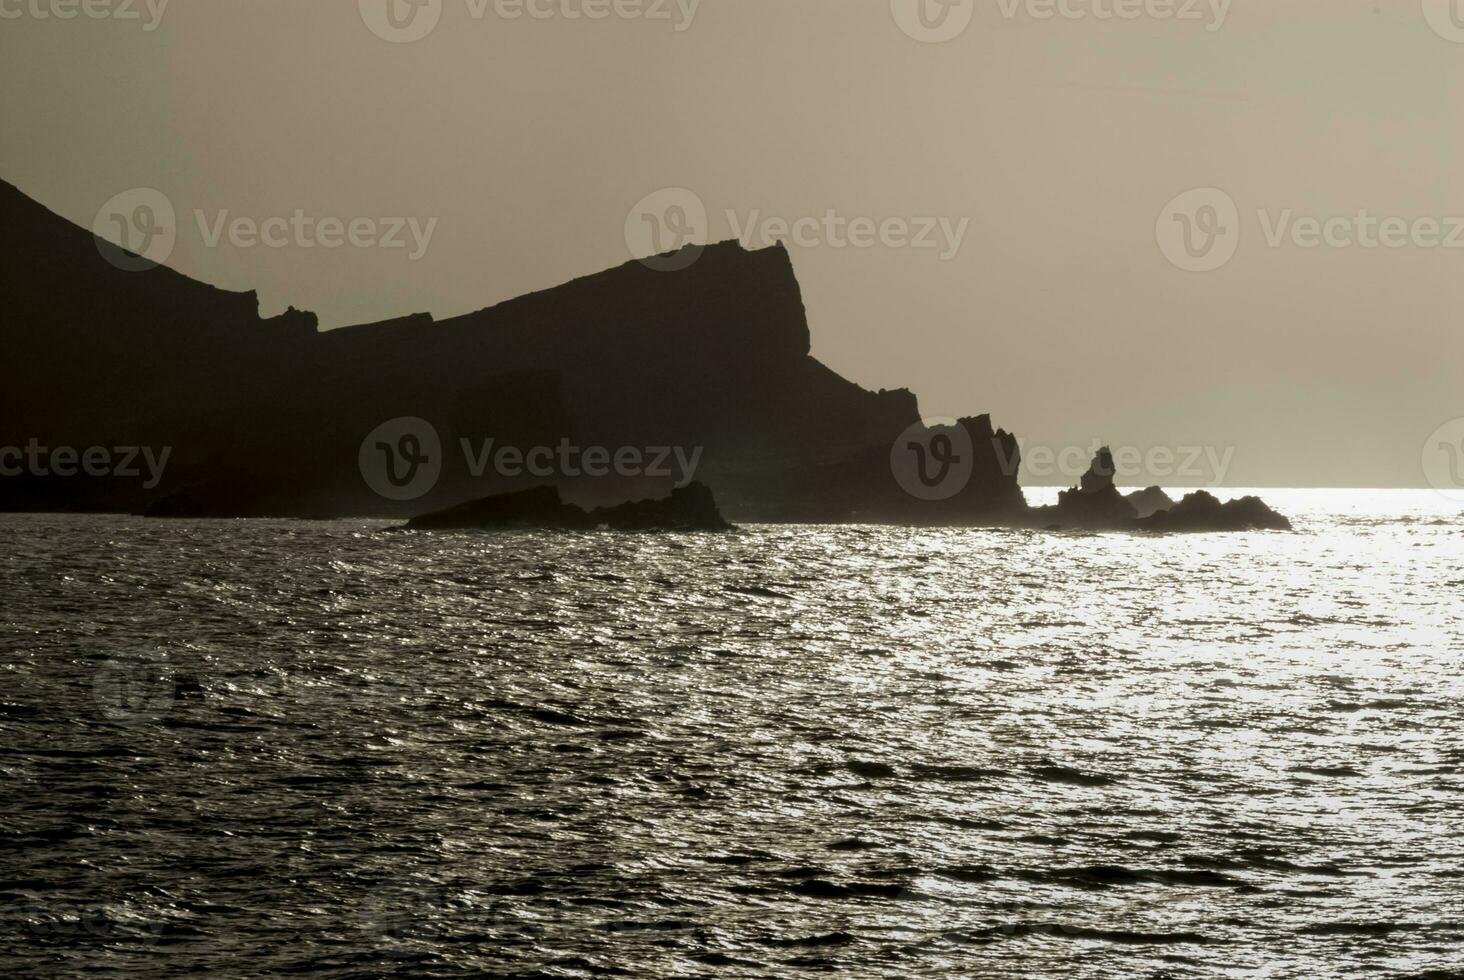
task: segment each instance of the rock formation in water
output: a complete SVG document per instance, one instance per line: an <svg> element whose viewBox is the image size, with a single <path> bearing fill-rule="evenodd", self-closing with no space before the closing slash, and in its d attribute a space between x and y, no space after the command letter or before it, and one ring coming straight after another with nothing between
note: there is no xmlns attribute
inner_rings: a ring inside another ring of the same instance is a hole
<svg viewBox="0 0 1464 980"><path fill-rule="evenodd" d="M1115 468L1112 453L1105 447L1099 451L1078 487L1060 492L1058 505L1032 509L1032 520L1037 526L1053 529L1112 530L1178 532L1269 530L1292 530L1291 522L1256 497L1246 497L1223 503L1206 491L1191 493L1177 504L1158 486L1123 496L1114 485Z"/></svg>
<svg viewBox="0 0 1464 980"><path fill-rule="evenodd" d="M1148 488L1128 494L1125 498L1135 509L1136 515L1139 519L1147 518L1160 511L1170 510L1176 503L1161 487L1153 486Z"/></svg>
<svg viewBox="0 0 1464 980"><path fill-rule="evenodd" d="M1082 477L1079 486L1060 493L1058 505L1033 510L1034 518L1039 525L1053 527L1071 527L1096 530L1124 528L1134 521L1136 514L1134 506L1122 495L1115 485L1116 468L1111 451L1106 447L1099 450L1086 473Z"/></svg>
<svg viewBox="0 0 1464 980"><path fill-rule="evenodd" d="M983 415L927 430L909 390L867 392L814 359L800 290L786 248L747 251L734 241L708 247L687 268L663 273L639 261L446 321L424 314L321 333L315 315L297 310L261 319L255 293L220 290L163 267L130 272L105 259L97 239L0 181L0 263L27 273L9 278L0 335L0 467L0 510L129 512L171 517L414 517L549 483L573 504L596 506L663 496L694 478L709 486L731 521L1026 526L1034 521L1018 484L1017 439ZM1109 480L1082 487L1058 506L1060 517L1107 526L1121 505ZM19 447L66 452L63 465L10 466ZM113 465L79 476L75 459L94 450ZM900 473L893 456L908 444L915 471ZM167 462L153 473L134 464L149 451Z"/></svg>
<svg viewBox="0 0 1464 980"><path fill-rule="evenodd" d="M1210 532L1263 530L1276 531L1289 531L1293 529L1291 522L1254 496L1235 499L1222 503L1216 496L1204 491L1189 494L1173 507L1139 520L1136 525L1143 530L1177 532Z"/></svg>
<svg viewBox="0 0 1464 980"><path fill-rule="evenodd" d="M404 528L408 530L494 530L515 529L590 530L601 528L623 531L723 532L734 529L720 514L711 491L705 485L695 482L683 488L674 489L669 497L636 501L589 511L564 502L555 486L543 486L508 494L497 495L412 519Z"/></svg>

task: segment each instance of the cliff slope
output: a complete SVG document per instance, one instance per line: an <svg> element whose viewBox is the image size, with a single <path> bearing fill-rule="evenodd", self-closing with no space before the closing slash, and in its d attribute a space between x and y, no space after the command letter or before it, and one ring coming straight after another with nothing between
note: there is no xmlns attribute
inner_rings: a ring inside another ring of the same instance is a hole
<svg viewBox="0 0 1464 980"><path fill-rule="evenodd" d="M688 268L667 274L635 262L448 321L422 315L320 333L314 315L296 311L262 320L255 294L223 291L164 268L125 272L104 258L95 237L0 182L0 261L27 274L9 279L0 338L0 447L148 447L169 457L157 484L131 476L60 476L29 464L0 478L0 509L120 511L175 516L414 516L495 494L551 483L577 504L603 505L665 494L694 476L711 487L728 518L737 521L871 521L933 523L1019 523L1026 508L1016 481L1015 440L982 417L960 423L970 439L964 482L950 495L934 501L912 496L891 471L891 447L920 420L916 398L907 391L869 392L837 375L810 355L809 327L789 254L781 247L749 252L734 242L711 246ZM501 465L496 450L561 447L641 450L646 465L664 448L696 462L694 474L652 464L592 477L557 454L550 474ZM382 466L427 462L432 477L397 494L367 473L379 449ZM429 425L434 445L391 429L398 418Z"/></svg>

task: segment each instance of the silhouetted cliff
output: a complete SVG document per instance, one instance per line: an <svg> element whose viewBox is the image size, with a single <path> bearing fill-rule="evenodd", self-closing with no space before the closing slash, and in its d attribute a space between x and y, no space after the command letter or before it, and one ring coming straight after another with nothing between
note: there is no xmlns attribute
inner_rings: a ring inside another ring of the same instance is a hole
<svg viewBox="0 0 1464 980"><path fill-rule="evenodd" d="M168 458L153 486L145 475L64 475L29 464L0 477L0 509L125 511L166 516L412 516L535 485L556 484L570 501L593 506L664 494L693 477L710 486L728 519L739 521L872 521L946 523L1020 523L1026 508L1016 481L1015 440L983 416L960 423L970 438L968 476L953 495L931 502L913 497L891 474L890 447L920 419L916 399L907 391L869 393L810 357L809 327L789 256L782 247L749 252L733 242L709 247L690 268L665 274L636 262L460 317L438 322L424 315L322 333L309 312L260 319L256 295L219 290L169 270L123 271L104 259L92 234L58 217L7 184L0 184L0 261L27 274L9 278L0 338L0 447L147 448ZM553 447L641 452L640 466L594 468L557 462L531 473L514 460ZM431 477L398 493L366 472L372 466L412 465L386 478L406 481L433 454ZM416 432L372 435L396 418L430 425L431 454ZM516 451L504 467L496 451Z"/></svg>

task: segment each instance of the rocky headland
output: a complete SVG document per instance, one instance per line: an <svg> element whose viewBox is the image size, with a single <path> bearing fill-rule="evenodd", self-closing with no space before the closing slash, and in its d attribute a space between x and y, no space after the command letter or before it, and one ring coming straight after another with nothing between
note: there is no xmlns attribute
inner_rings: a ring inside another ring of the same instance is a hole
<svg viewBox="0 0 1464 980"><path fill-rule="evenodd" d="M0 448L67 449L70 466L13 466L0 479L0 510L117 512L167 517L423 517L546 486L581 512L665 498L694 478L729 521L1030 527L1065 526L1190 530L1221 524L1278 525L1253 504L1138 506L1094 474L1051 509L1030 508L1020 488L1018 440L983 414L927 429L911 391L862 389L813 358L802 294L785 248L748 251L734 241L705 247L687 267L669 273L637 261L462 316L437 321L427 313L321 333L315 315L295 310L261 319L257 295L214 288L161 266L138 272L112 263L92 235L0 181L0 261L28 273L11 279L0 339ZM694 467L557 465L544 472L489 464L491 447L513 447L520 462L549 447L575 447L575 459L695 460ZM167 463L140 475L119 467L78 477L76 461L94 447L148 454ZM931 452L914 475L897 473L891 452L911 443ZM924 492L954 466L962 479L950 492ZM542 496L547 521L569 520Z"/></svg>

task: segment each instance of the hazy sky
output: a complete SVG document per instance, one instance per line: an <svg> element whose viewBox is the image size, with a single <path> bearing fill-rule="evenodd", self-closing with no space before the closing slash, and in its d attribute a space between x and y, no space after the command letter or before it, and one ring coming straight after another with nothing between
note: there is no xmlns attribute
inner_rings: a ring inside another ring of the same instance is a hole
<svg viewBox="0 0 1464 980"><path fill-rule="evenodd" d="M1422 485L1420 453L1430 432L1464 414L1464 0L1371 0L1070 0L969 0L945 12L931 0L924 27L910 0L654 0L432 0L404 30L434 29L412 43L390 43L384 0L354 0L137 0L90 0L95 20L74 0L0 0L0 176L87 227L105 201L136 186L160 189L178 210L178 240L168 264L222 287L259 289L265 314L291 305L316 310L328 327L423 310L450 316L627 261L627 215L653 191L686 187L707 207L712 238L729 238L753 216L805 222L792 249L820 359L865 386L914 388L928 416L991 413L1030 447L1086 447L1093 438L1140 450L1209 447L1212 462L1168 483ZM279 248L210 236L223 220L291 217L337 218L385 236L395 218L416 218L401 247L307 248L294 226ZM886 223L883 241L852 248L844 222ZM930 218L934 248L910 247Z"/></svg>

